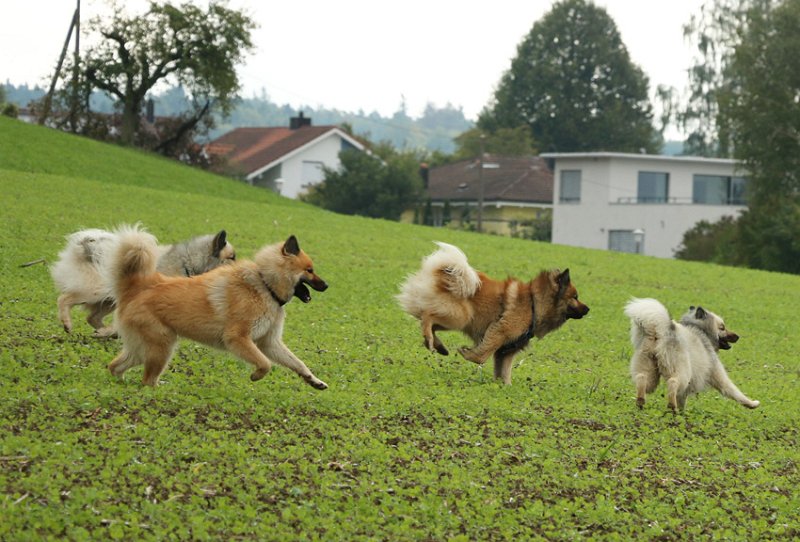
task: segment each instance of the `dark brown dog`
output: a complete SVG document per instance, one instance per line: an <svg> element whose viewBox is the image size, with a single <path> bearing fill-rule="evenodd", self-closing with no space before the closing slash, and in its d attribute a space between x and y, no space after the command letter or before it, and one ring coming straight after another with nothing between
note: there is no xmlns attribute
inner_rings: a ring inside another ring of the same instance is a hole
<svg viewBox="0 0 800 542"><path fill-rule="evenodd" d="M494 375L510 385L513 357L528 345L531 337L541 338L560 327L569 319L580 319L589 312L589 308L578 300L578 293L570 279L569 271L544 271L528 283L511 278L499 282L470 267L463 252L455 246L437 242L440 248L424 260L420 271L412 275L405 281L397 298L404 311L420 320L425 347L447 356L448 350L436 335L436 331L458 330L472 338L475 343L471 348L464 347L458 350L467 360L482 364L493 354L495 364Z"/></svg>

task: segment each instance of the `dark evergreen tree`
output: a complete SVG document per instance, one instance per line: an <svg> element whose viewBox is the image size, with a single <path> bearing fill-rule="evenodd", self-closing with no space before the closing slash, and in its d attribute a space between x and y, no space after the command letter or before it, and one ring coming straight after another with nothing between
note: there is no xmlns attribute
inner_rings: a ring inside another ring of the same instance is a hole
<svg viewBox="0 0 800 542"><path fill-rule="evenodd" d="M518 48L509 70L503 75L492 102L480 115L477 126L491 133L500 128L514 128L522 124L527 124L540 151L574 152L583 151L657 152L660 147L660 137L653 125L652 107L648 97L648 80L639 67L633 64L614 22L605 10L586 0L562 0L554 5L550 12L537 22Z"/></svg>

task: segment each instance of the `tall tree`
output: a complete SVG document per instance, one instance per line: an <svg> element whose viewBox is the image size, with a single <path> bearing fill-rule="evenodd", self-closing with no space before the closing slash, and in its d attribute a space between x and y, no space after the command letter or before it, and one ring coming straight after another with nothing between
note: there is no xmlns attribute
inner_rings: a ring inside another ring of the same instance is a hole
<svg viewBox="0 0 800 542"><path fill-rule="evenodd" d="M742 163L748 178L748 209L736 222L737 231L730 241L736 245L734 263L771 270L800 273L800 132L800 109L797 104L800 88L800 0L715 0L704 7L703 16L687 28L694 36L701 54L693 73L700 75L690 81L693 99L684 113L697 127L690 142L714 154L731 155Z"/></svg>
<svg viewBox="0 0 800 542"><path fill-rule="evenodd" d="M178 5L172 3L151 1L147 12L138 16L128 16L117 3L110 19L95 18L88 23L89 32L95 34L99 40L81 58L80 65L86 95L97 89L116 98L121 116L121 141L127 145L134 142L148 94L160 83L181 84L192 100L192 109L186 112L175 134L177 138L209 116L214 108L225 114L229 113L240 86L235 67L253 47L250 32L256 25L246 14L226 7L224 0L211 0L205 11L189 2Z"/></svg>
<svg viewBox="0 0 800 542"><path fill-rule="evenodd" d="M742 30L746 27L748 18L756 10L768 10L771 0L710 0L701 6L699 13L692 15L690 21L684 28L685 37L696 45L695 63L688 72L689 80L687 99L676 116L683 130L688 134L684 146L684 153L701 156L731 157L732 151L728 111L726 107L737 86L736 77L732 70L733 53L742 40Z"/></svg>
<svg viewBox="0 0 800 542"><path fill-rule="evenodd" d="M605 10L586 0L562 0L554 5L550 12L534 24L531 31L518 47L510 69L503 75L491 104L480 115L477 126L491 132L500 127L513 128L523 124L529 125L534 139L542 151L597 151L601 150L638 152L642 149L655 153L659 147L659 134L652 125L653 112L648 97L648 80L639 67L632 63L614 22Z"/></svg>
<svg viewBox="0 0 800 542"><path fill-rule="evenodd" d="M730 66L736 85L725 104L730 124L729 132L735 155L750 173L750 209L741 217L741 238L751 266L800 274L800 105L800 0L783 0L767 10L755 5L748 13L747 24L742 30L742 42L735 48Z"/></svg>

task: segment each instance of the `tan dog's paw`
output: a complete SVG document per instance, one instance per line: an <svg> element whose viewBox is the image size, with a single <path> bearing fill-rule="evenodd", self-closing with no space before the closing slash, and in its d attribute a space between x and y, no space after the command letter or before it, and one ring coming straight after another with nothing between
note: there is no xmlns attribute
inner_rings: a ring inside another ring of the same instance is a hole
<svg viewBox="0 0 800 542"><path fill-rule="evenodd" d="M256 368L250 376L251 381L257 381L261 379L268 373L270 369L268 368Z"/></svg>
<svg viewBox="0 0 800 542"><path fill-rule="evenodd" d="M321 390L327 389L328 385L311 374L310 376L303 378L307 383L316 389Z"/></svg>

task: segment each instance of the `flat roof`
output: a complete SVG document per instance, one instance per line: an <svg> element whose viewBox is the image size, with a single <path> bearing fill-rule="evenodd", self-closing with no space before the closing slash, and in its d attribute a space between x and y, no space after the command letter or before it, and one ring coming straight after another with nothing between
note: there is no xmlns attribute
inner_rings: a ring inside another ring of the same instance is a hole
<svg viewBox="0 0 800 542"><path fill-rule="evenodd" d="M738 163L738 160L723 158L712 158L696 156L679 156L663 155L628 153L602 152L569 152L567 153L541 153L540 157L547 159L611 159L665 161L674 162L689 162L724 165L734 165Z"/></svg>

